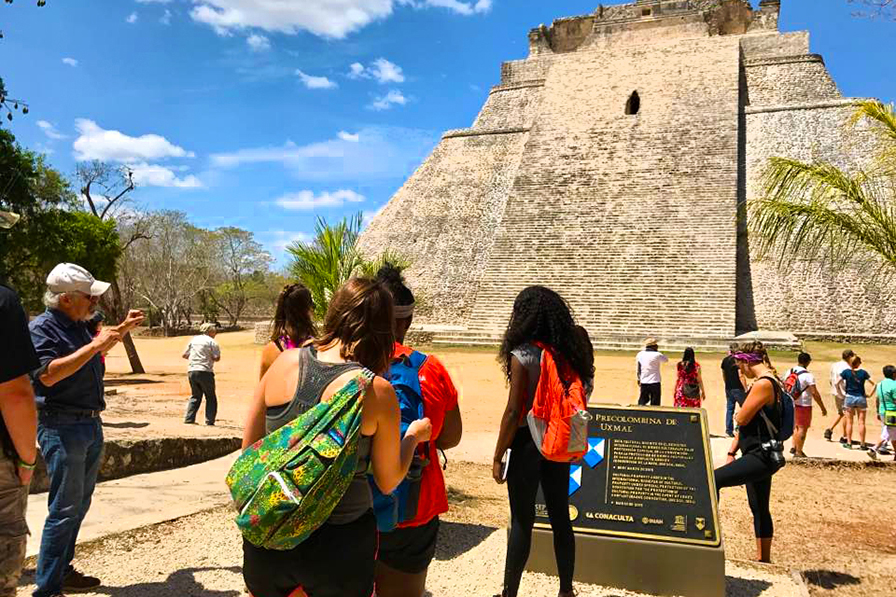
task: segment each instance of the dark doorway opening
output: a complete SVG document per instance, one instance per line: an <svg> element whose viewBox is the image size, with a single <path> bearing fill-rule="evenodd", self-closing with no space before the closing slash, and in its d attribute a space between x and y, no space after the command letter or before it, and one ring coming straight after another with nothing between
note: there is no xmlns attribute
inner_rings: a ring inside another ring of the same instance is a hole
<svg viewBox="0 0 896 597"><path fill-rule="evenodd" d="M634 91L629 98L626 104L625 111L625 115L636 115L640 112L641 102L640 97L637 91Z"/></svg>

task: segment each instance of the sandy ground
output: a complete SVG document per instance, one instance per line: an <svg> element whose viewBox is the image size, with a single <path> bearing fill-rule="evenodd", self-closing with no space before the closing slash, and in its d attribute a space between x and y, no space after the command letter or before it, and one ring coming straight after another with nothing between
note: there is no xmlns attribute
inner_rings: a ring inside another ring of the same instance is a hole
<svg viewBox="0 0 896 597"><path fill-rule="evenodd" d="M744 490L735 488L723 491L721 510L727 558L728 597L799 597L798 585L791 580L789 570L800 570L807 578L811 595L827 597L881 597L893 594L896 565L896 536L891 518L896 468L788 466L775 477L772 509L777 524L772 566L759 566L742 562L753 556L752 526ZM199 595L206 597L237 597L242 594L240 541L229 508L220 508L170 522L142 528L79 546L75 565L104 579L104 588L90 596L149 597ZM466 594L485 596L495 594L500 587L506 538L502 530L508 518L506 489L492 482L486 465L451 462L446 472L452 511L444 516L439 548L428 585L431 596ZM527 573L523 581L522 594L548 596L556 593L556 578ZM578 584L580 596L629 596L628 592ZM33 573L27 571L18 595L30 595ZM27 567L33 569L33 557Z"/></svg>
<svg viewBox="0 0 896 597"><path fill-rule="evenodd" d="M812 595L871 597L896 594L896 521L892 514L896 498L896 467L818 466L789 465L775 477L773 513L777 523L774 562L808 575ZM121 392L108 398L107 436L127 438L174 435L231 435L240 432L243 413L257 379L258 353L250 331L218 335L224 356L216 371L219 405L218 427L186 426L181 421L189 390L181 353L188 339L137 339L147 375L130 376L123 351L116 347L107 360L109 386ZM239 595L239 548L226 512L216 511L104 541L78 555L91 570L107 578L112 588L103 590L104 595ZM432 578L438 594L459 592L488 595L499 589L495 570L468 578L464 566L500 566L504 542L492 533L507 524L506 490L492 483L488 467L461 461L450 455L448 473L453 510L446 519L458 524L457 542L476 551L472 559L447 558ZM493 350L442 348L436 351L448 367L460 391L465 430L466 460L487 460L506 398L506 387ZM630 404L636 397L632 353L598 353L595 397L602 402ZM721 511L728 558L751 559L754 549L751 517L743 489L729 489L722 493ZM713 435L724 434L724 395L718 354L700 354L708 396L706 405ZM834 411L827 380L830 364L840 358L841 345L810 343L807 348L816 359L810 369L816 373L824 400ZM871 374L877 377L883 365L896 361L896 348L861 346L857 348ZM671 404L675 364L664 367L663 403ZM554 594L554 584L532 577L531 594ZM810 437L819 438L833 415L823 418L816 408L816 418ZM775 365L782 371L793 365L794 355L774 355ZM869 441L879 435L879 424L869 419ZM457 550L453 536L448 534L443 549ZM769 596L754 585L747 593L752 597ZM602 595L601 590L588 588L582 595Z"/></svg>
<svg viewBox="0 0 896 597"><path fill-rule="evenodd" d="M251 399L257 376L260 348L253 343L254 333L247 331L218 334L217 339L222 348L222 360L216 367L216 379L219 402L218 429L208 429L203 426L184 426L181 422L189 391L186 375L186 362L180 357L189 338L137 338L136 343L148 374L132 376L123 349L118 345L107 357L107 387L118 389L122 394L108 398L109 409L107 420L120 423L151 423L140 428L126 427L111 433L131 437L136 432L140 437L177 434L215 435L239 432L246 404ZM465 442L493 436L506 403L507 389L493 349L439 348L432 351L443 360L459 390L465 429ZM637 401L633 353L608 352L597 353L595 364L597 372L593 402L628 404ZM824 402L830 409L825 418L816 407L810 437L821 438L824 428L830 424L836 414L828 383L830 365L839 358L844 347L836 344L810 343L806 347L815 359L809 369L816 374ZM698 354L708 398L704 405L708 413L712 435L724 435L725 407L724 386L719 365L724 354ZM889 346L860 346L855 349L863 358L865 368L878 380L883 365L896 363L896 348ZM663 367L663 404L672 405L676 365L671 361ZM795 364L795 354L774 355L774 364L782 373ZM869 415L867 442L875 441L880 433L880 424ZM669 355L673 362L681 355Z"/></svg>

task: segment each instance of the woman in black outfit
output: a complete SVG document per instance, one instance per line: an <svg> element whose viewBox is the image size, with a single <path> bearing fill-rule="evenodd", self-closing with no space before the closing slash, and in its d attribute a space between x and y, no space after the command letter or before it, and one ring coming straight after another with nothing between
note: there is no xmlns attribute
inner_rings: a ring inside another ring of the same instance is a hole
<svg viewBox="0 0 896 597"><path fill-rule="evenodd" d="M540 483L543 492L553 533L555 555L560 578L560 597L571 597L574 593L572 583L575 559L575 542L569 515L568 494L570 465L546 460L542 457L531 436L526 421L526 415L531 408L540 373L541 351L533 342L539 342L552 348L555 358L566 360L583 381L594 379L593 354L584 335L577 331L568 306L562 297L546 287L533 286L523 290L516 299L499 354L499 358L510 386L508 401L502 420L494 456L493 477L499 484L504 482L503 463L506 451L510 449L509 468L506 475L511 512L511 524L505 568L503 597L516 597L524 567L529 555L532 529L534 524L536 495Z"/></svg>
<svg viewBox="0 0 896 597"><path fill-rule="evenodd" d="M735 418L738 428L728 454L727 463L715 471L716 490L745 484L749 503L754 519L754 527L757 544L757 559L761 562L770 562L770 553L774 528L769 506L772 476L783 464L783 450L775 450L772 433L762 415L776 428L780 428L782 416L781 387L777 375L761 342L756 341L740 345L733 355L743 376L748 379L755 379ZM738 450L742 456L736 459Z"/></svg>

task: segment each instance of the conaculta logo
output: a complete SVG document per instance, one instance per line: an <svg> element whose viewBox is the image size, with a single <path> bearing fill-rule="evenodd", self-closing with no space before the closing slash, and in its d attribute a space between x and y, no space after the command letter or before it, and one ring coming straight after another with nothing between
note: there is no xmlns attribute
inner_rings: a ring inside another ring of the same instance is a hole
<svg viewBox="0 0 896 597"><path fill-rule="evenodd" d="M632 515L607 513L601 512L597 512L595 513L589 513L588 517L600 520L607 520L621 522L634 523L635 521Z"/></svg>

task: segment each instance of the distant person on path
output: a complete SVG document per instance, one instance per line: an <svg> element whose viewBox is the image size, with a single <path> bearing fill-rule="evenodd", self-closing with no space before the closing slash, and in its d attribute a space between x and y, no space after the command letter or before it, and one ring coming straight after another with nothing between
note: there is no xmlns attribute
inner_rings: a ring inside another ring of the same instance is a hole
<svg viewBox="0 0 896 597"><path fill-rule="evenodd" d="M4 346L4 357L0 362L0 597L15 597L23 563L25 558L28 530L26 515L29 488L37 457L36 441L37 415L33 390L28 374L40 365L28 331L28 318L16 293L0 278L0 333ZM0 228L9 228L19 220L18 216L0 210Z"/></svg>
<svg viewBox="0 0 896 597"><path fill-rule="evenodd" d="M726 434L730 437L734 438L734 417L736 405L741 404L745 396L745 390L743 380L738 366L736 361L732 355L737 349L737 343L731 343L729 354L722 360L721 367L725 384L726 402Z"/></svg>
<svg viewBox="0 0 896 597"><path fill-rule="evenodd" d="M511 523L505 567L503 597L516 597L524 568L530 552L532 530L535 519L535 499L540 484L543 493L554 538L554 549L560 580L560 597L572 597L575 559L575 540L569 516L568 494L570 465L544 459L534 442L526 420L527 413L531 410L541 371L542 350L535 343L540 343L551 348L556 359L564 359L583 381L594 377L593 357L581 334L576 332L572 315L565 300L553 290L540 286L534 286L525 289L517 296L498 356L510 386L508 401L502 419L493 460L493 477L499 484L507 481L511 515Z"/></svg>
<svg viewBox="0 0 896 597"><path fill-rule="evenodd" d="M791 453L800 458L806 458L804 447L808 431L811 426L813 410L813 401L817 402L821 410L822 416L827 416L827 410L818 391L814 375L808 371L808 367L812 360L808 353L803 352L798 355L798 366L791 369L785 377L795 374L799 384L800 394L793 396L795 407L795 417L794 430Z"/></svg>
<svg viewBox="0 0 896 597"><path fill-rule="evenodd" d="M88 591L100 586L100 580L75 570L72 564L79 529L90 506L99 468L103 445L103 434L100 416L105 407L103 376L105 371L101 356L144 319L141 311L131 310L121 325L104 327L95 338L89 335L87 324L102 294L108 290L110 283L98 281L85 269L75 264L63 263L53 268L48 277L44 300L47 310L30 323L31 338L38 356L39 366L32 374L39 416L37 437L50 481L48 500L49 512L44 526L36 572L34 597L50 597L66 592Z"/></svg>
<svg viewBox="0 0 896 597"><path fill-rule="evenodd" d="M754 531L756 539L757 561L769 563L774 526L769 507L772 477L784 464L783 446L775 440L767 421L777 428L781 426L783 409L781 400L782 388L762 342L755 341L740 345L733 354L744 377L755 380L735 417L738 429L728 453L727 464L715 470L715 483L719 493L722 488L745 485L749 503L754 519ZM738 451L742 457L737 458Z"/></svg>
<svg viewBox="0 0 896 597"><path fill-rule="evenodd" d="M681 407L699 408L705 399L705 390L702 377L700 364L696 360L694 348L688 347L684 351L682 360L677 365L677 379L674 397L674 406Z"/></svg>
<svg viewBox="0 0 896 597"><path fill-rule="evenodd" d="M659 352L657 339L649 338L644 341L645 348L636 355L637 377L640 390L639 405L659 406L661 402L661 383L660 368L662 364L668 362L668 357Z"/></svg>
<svg viewBox="0 0 896 597"><path fill-rule="evenodd" d="M848 449L852 449L852 443L854 424L857 419L860 444L861 448L867 450L869 446L865 443L866 435L867 393L865 384L873 381L867 370L861 369L862 360L857 354L851 361L851 367L841 373L840 389L845 394L844 405L846 412L846 442L841 445Z"/></svg>
<svg viewBox="0 0 896 597"><path fill-rule="evenodd" d="M350 485L326 521L298 546L284 551L263 549L243 539L243 576L249 590L255 597L286 597L304 592L308 597L369 597L373 594L377 543L377 530L367 473L370 469L379 488L385 493L393 491L407 474L418 445L429 440L432 426L426 417L411 423L403 440L399 440L400 414L397 397L390 383L381 376L387 372L394 349L393 300L387 288L375 280L354 278L345 283L332 297L321 335L311 346L283 351L257 386L247 418L242 443L244 449L266 435L282 427L321 402L327 402L344 386L362 376L372 379L358 399L363 399L359 461Z"/></svg>
<svg viewBox="0 0 896 597"><path fill-rule="evenodd" d="M188 360L188 379L191 390L191 394L186 411L184 422L188 424L196 424L196 417L204 395L206 400L205 413L205 419L206 425L211 426L215 425L218 404L215 385L214 364L221 359L220 347L214 339L217 334L217 329L214 323L205 322L200 327L200 335L193 336L181 357Z"/></svg>
<svg viewBox="0 0 896 597"><path fill-rule="evenodd" d="M418 375L424 415L432 422L431 440L425 444L423 456L428 463L423 467L415 518L398 524L396 530L380 533L376 572L376 597L422 597L425 591L425 583L429 566L435 553L439 527L439 516L448 511L447 494L438 451L456 447L460 442L462 434L462 420L458 402L458 393L445 367L434 355L425 356ZM395 304L395 345L391 363L409 358L415 351L403 344L412 321L415 302L414 295L404 283L400 270L388 262L378 271L376 279L392 293Z"/></svg>
<svg viewBox="0 0 896 597"><path fill-rule="evenodd" d="M824 434L825 440L832 441L833 437L833 432L837 425L841 423L841 430L840 443L846 443L846 421L844 405L845 395L840 385L842 371L850 369L850 364L855 355L851 349L847 349L842 352L842 360L831 365L830 379L831 393L834 398L838 416L828 429L825 430Z"/></svg>
<svg viewBox="0 0 896 597"><path fill-rule="evenodd" d="M878 414L882 426L881 439L879 443L868 451L869 456L876 460L879 455L887 455L891 453L887 448L887 442L892 444L893 452L896 452L896 367L890 365L883 367L883 379L877 386L875 392ZM888 425L888 421L892 423Z"/></svg>
<svg viewBox="0 0 896 597"><path fill-rule="evenodd" d="M271 333L271 341L263 348L259 376L259 380L263 378L268 369L284 350L302 347L314 339L317 334L313 319L314 302L310 291L303 285L299 283L285 285L278 296Z"/></svg>

